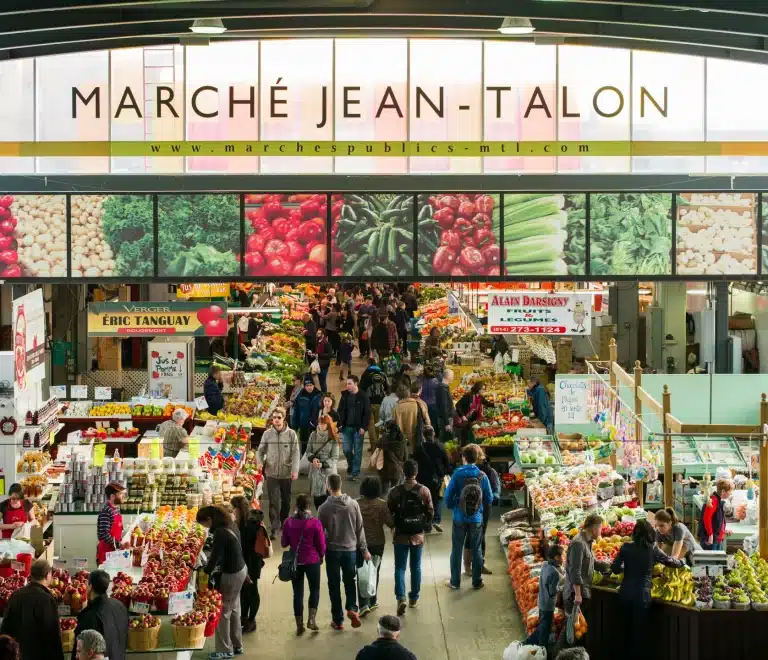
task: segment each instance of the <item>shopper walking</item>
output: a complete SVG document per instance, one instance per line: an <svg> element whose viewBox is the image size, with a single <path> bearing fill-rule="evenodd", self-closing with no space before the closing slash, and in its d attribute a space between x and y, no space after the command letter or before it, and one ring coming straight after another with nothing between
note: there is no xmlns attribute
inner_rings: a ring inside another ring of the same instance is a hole
<svg viewBox="0 0 768 660"><path fill-rule="evenodd" d="M434 426L437 437L443 442L453 439L453 422L455 414L455 410L450 387L454 377L454 372L450 369L444 369L442 379L437 388L436 399L436 411L437 419L431 419Z"/></svg>
<svg viewBox="0 0 768 660"><path fill-rule="evenodd" d="M472 553L472 586L477 589L483 588L482 571L483 562L481 549L483 509L491 506L492 494L488 479L476 465L479 454L479 448L471 443L462 449L462 466L455 470L445 492L445 504L453 513L452 545L450 559L451 578L446 585L453 589L460 589L462 555L468 537Z"/></svg>
<svg viewBox="0 0 768 660"><path fill-rule="evenodd" d="M306 627L313 631L317 631L316 617L320 594L320 568L326 552L326 541L321 522L310 513L310 495L300 493L297 497L295 515L286 520L282 533L281 542L282 548L290 547L296 557L296 573L292 581L293 593L293 608L298 636L305 631L303 620L304 594L304 582L305 576L309 587L308 616Z"/></svg>
<svg viewBox="0 0 768 660"><path fill-rule="evenodd" d="M59 618L56 600L49 591L52 575L51 566L44 560L37 560L32 564L28 584L13 593L7 603L0 628L0 632L11 636L18 642L23 660L63 660L63 652L59 628Z"/></svg>
<svg viewBox="0 0 768 660"><path fill-rule="evenodd" d="M418 296L417 298L415 287L412 285L407 288L405 293L403 294L402 299L405 303L406 309L410 317L413 317L418 309Z"/></svg>
<svg viewBox="0 0 768 660"><path fill-rule="evenodd" d="M434 514L431 527L440 533L444 532L441 525L442 493L444 486L444 480L450 469L450 460L442 444L435 437L435 430L430 426L426 426L423 433L424 442L416 451L414 455L418 465L418 481L429 489L434 509Z"/></svg>
<svg viewBox="0 0 768 660"><path fill-rule="evenodd" d="M199 524L208 529L213 538L212 548L203 571L210 576L214 571L220 571L219 587L222 597L222 609L220 619L215 632L215 651L209 654L209 660L223 660L235 654L241 654L243 649L242 636L240 594L248 575L238 532L230 515L218 506L207 506L198 510L196 519Z"/></svg>
<svg viewBox="0 0 768 660"><path fill-rule="evenodd" d="M269 501L270 527L270 537L273 541L279 532L283 522L288 516L290 506L292 482L298 478L300 455L298 439L295 432L287 426L285 409L277 406L271 415L272 426L264 432L256 453L257 462L266 478Z"/></svg>
<svg viewBox="0 0 768 660"><path fill-rule="evenodd" d="M395 391L394 383L391 380L388 384L388 389L387 394L382 401L379 410L379 426L382 427L387 422L393 419L394 408L400 399Z"/></svg>
<svg viewBox="0 0 768 660"><path fill-rule="evenodd" d="M333 355L333 349L323 329L319 328L317 332L317 339L315 351L315 355L320 369L318 375L320 390L327 393L327 375Z"/></svg>
<svg viewBox="0 0 768 660"><path fill-rule="evenodd" d="M215 416L224 406L224 401L222 391L223 386L221 369L215 365L210 368L208 376L204 383L204 396L208 407L207 409L210 414Z"/></svg>
<svg viewBox="0 0 768 660"><path fill-rule="evenodd" d="M368 427L368 438L371 450L375 449L378 439L377 434L377 423L379 422L381 405L384 399L387 395L389 383L388 379L374 359L368 359L368 366L360 378L360 389L365 393L369 400L371 412Z"/></svg>
<svg viewBox="0 0 768 660"><path fill-rule="evenodd" d="M328 479L330 496L318 509L318 517L326 533L327 550L326 555L326 573L332 609L332 628L343 631L344 609L354 629L361 626L357 603L356 573L358 554L362 554L364 560L370 560L371 556L368 551L361 512L357 502L341 492L341 479L339 475L331 475ZM341 589L342 580L345 588L345 604L342 610Z"/></svg>
<svg viewBox="0 0 768 660"><path fill-rule="evenodd" d="M397 395L401 398L393 410L393 420L401 429L406 439L408 447L408 458L413 455L417 446L423 441L421 435L425 426L431 425L430 417L425 403L420 399L421 387L418 382L412 382L410 389L410 394L404 398L405 389L399 390Z"/></svg>
<svg viewBox="0 0 768 660"><path fill-rule="evenodd" d="M410 325L410 318L406 309L405 302L400 300L397 305L395 313L395 323L398 333L398 337L401 344L401 351L403 356L407 356L407 340L408 329Z"/></svg>
<svg viewBox="0 0 768 660"><path fill-rule="evenodd" d="M300 446L300 455L304 455L307 449L307 445L321 406L321 393L315 389L314 382L311 375L305 375L303 379L303 387L296 397L293 405L291 409L292 427L298 434Z"/></svg>
<svg viewBox="0 0 768 660"><path fill-rule="evenodd" d="M395 595L398 603L397 610L398 617L406 613L406 597L405 572L408 565L410 569L410 590L408 594L408 607L416 608L419 599L421 582L421 563L424 540L424 531L428 529L434 514L434 510L429 489L417 482L418 467L415 460L409 459L403 464L404 482L390 490L387 501L394 523L393 539L395 558Z"/></svg>
<svg viewBox="0 0 768 660"><path fill-rule="evenodd" d="M500 478L497 472L492 467L481 447L477 446L477 451L478 455L477 466L486 476L490 485L493 497L492 504L497 503L501 487ZM483 559L482 574L492 574L492 570L488 569L485 563L486 551L486 536L488 524L491 514L492 506L483 507L481 542L481 552ZM469 539L465 542L464 561L464 569L466 575L472 575L472 567L473 555Z"/></svg>
<svg viewBox="0 0 768 660"><path fill-rule="evenodd" d="M317 427L313 432L310 438L306 453L310 465L309 474L310 491L316 510L324 503L328 495L328 476L337 473L337 464L340 453L340 441L337 430L330 417L326 415L319 418Z"/></svg>
<svg viewBox="0 0 768 660"><path fill-rule="evenodd" d="M648 520L638 520L633 530L632 542L623 544L611 566L611 573L625 573L619 589L619 603L624 615L620 619L624 624L625 631L623 639L629 642L627 657L631 660L640 660L647 657L647 650L643 647L648 637L648 617L651 604L652 567L657 563L676 568L682 567L684 562L668 555L655 546L656 532Z"/></svg>
<svg viewBox="0 0 768 660"><path fill-rule="evenodd" d="M378 317L372 326L370 342L372 351L376 353L378 360L382 360L390 356L390 341L389 330L386 321L386 317Z"/></svg>
<svg viewBox="0 0 768 660"><path fill-rule="evenodd" d="M384 426L383 433L379 439L378 447L383 453L383 465L378 471L384 494L388 494L389 490L401 482L403 473L403 465L407 457L407 442L399 426L393 421L389 421Z"/></svg>
<svg viewBox="0 0 768 660"><path fill-rule="evenodd" d="M304 328L302 332L305 340L305 355L308 356L316 351L317 333L318 326L313 316L309 313L305 313L303 318Z"/></svg>
<svg viewBox="0 0 768 660"><path fill-rule="evenodd" d="M127 640L129 621L128 611L123 603L108 596L110 577L106 571L96 570L90 573L87 591L88 603L78 616L78 622L74 632L76 639L84 630L95 630L103 636L106 644L106 656L111 660L124 660L126 656ZM72 660L76 660L76 649L73 649Z"/></svg>
<svg viewBox="0 0 768 660"><path fill-rule="evenodd" d="M370 418L370 406L367 396L359 390L359 378L353 375L346 380L346 391L342 393L338 411L343 440L343 449L348 465L347 469L351 481L358 481L361 467L363 442L365 431L369 424Z"/></svg>
<svg viewBox="0 0 768 660"><path fill-rule="evenodd" d="M257 628L256 619L260 605L260 597L258 585L265 559L269 558L272 553L272 545L263 522L264 516L263 511L252 509L247 499L242 496L235 496L231 501L235 518L235 523L239 531L243 555L247 570L247 576L242 586L240 595L241 611L241 626L244 633L255 632Z"/></svg>
<svg viewBox="0 0 768 660"><path fill-rule="evenodd" d="M386 614L379 619L377 629L378 638L372 643L363 647L356 656L356 660L416 660L416 656L405 647L399 643L401 628L401 623L398 617Z"/></svg>
<svg viewBox="0 0 768 660"><path fill-rule="evenodd" d="M381 497L382 488L380 479L376 477L366 477L361 484L360 490L361 496L357 501L361 512L367 545L377 572L376 579L376 594L371 597L359 593L360 618L378 608L377 599L380 570L386 542L384 526L392 527L393 523L391 513L387 504Z"/></svg>
<svg viewBox="0 0 768 660"><path fill-rule="evenodd" d="M433 424L438 424L439 416L437 405L437 398L440 383L438 379L433 365L427 364L424 368L420 397L422 401L426 404L430 420Z"/></svg>
<svg viewBox="0 0 768 660"><path fill-rule="evenodd" d="M730 496L734 488L732 480L721 479L716 481L715 492L711 494L703 509L699 519L698 532L701 545L704 550L725 550L726 523L724 507L725 502Z"/></svg>
<svg viewBox="0 0 768 660"><path fill-rule="evenodd" d="M326 312L323 318L323 325L332 349L332 356L336 356L340 345L340 341L338 325L340 306L337 304L333 304L326 308Z"/></svg>
<svg viewBox="0 0 768 660"><path fill-rule="evenodd" d="M332 393L327 392L322 394L321 404L321 408L315 421L315 427L317 424L321 416L329 416L338 429L339 420L338 413L335 408L335 398Z"/></svg>

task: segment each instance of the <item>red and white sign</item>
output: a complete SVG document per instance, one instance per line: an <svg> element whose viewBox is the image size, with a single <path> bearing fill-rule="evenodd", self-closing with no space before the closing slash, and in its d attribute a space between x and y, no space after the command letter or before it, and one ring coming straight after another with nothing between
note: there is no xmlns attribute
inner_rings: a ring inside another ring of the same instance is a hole
<svg viewBox="0 0 768 660"><path fill-rule="evenodd" d="M592 294L559 293L545 294L536 292L514 291L500 291L489 295L488 316L488 331L493 334L509 333L514 334L566 335L587 335L591 333L592 302Z"/></svg>

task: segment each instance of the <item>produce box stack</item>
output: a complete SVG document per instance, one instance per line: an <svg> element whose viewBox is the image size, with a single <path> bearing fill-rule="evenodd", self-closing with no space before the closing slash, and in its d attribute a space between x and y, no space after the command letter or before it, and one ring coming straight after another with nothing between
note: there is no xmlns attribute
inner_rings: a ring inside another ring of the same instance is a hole
<svg viewBox="0 0 768 660"><path fill-rule="evenodd" d="M569 373L573 363L573 343L571 338L562 338L555 344L556 357L557 373L564 374Z"/></svg>
<svg viewBox="0 0 768 660"><path fill-rule="evenodd" d="M522 375L524 379L528 379L531 373L531 368L532 352L530 348L519 343L516 347L519 355L518 359L518 363L522 368Z"/></svg>
<svg viewBox="0 0 768 660"><path fill-rule="evenodd" d="M602 361L606 361L610 360L610 340L615 337L616 329L616 325L608 325L599 327L599 359Z"/></svg>

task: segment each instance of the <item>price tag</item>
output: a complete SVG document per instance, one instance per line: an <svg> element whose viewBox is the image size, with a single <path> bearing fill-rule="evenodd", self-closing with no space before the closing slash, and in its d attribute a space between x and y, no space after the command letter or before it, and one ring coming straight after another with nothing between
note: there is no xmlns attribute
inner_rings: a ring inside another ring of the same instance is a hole
<svg viewBox="0 0 768 660"><path fill-rule="evenodd" d="M188 443L188 451L190 459L197 460L200 455L200 446L199 437L190 437Z"/></svg>
<svg viewBox="0 0 768 660"><path fill-rule="evenodd" d="M107 419L107 421L102 420L100 421L96 421L96 428L109 428L110 424L110 423Z"/></svg>
<svg viewBox="0 0 768 660"><path fill-rule="evenodd" d="M55 437L56 433L55 431L51 431L49 434L49 445L52 446L54 445L55 441Z"/></svg>
<svg viewBox="0 0 768 660"><path fill-rule="evenodd" d="M118 550L116 551L106 553L105 564L112 568L131 568L132 564L132 550Z"/></svg>
<svg viewBox="0 0 768 660"><path fill-rule="evenodd" d="M11 561L11 569L17 572L20 572L25 570L25 565L23 562L15 561Z"/></svg>
<svg viewBox="0 0 768 660"><path fill-rule="evenodd" d="M192 611L194 603L192 591L185 591L183 592L174 592L169 594L168 614L171 615L183 614Z"/></svg>
<svg viewBox="0 0 768 660"><path fill-rule="evenodd" d="M73 445L78 445L82 438L82 430L76 430L67 434L67 443Z"/></svg>
<svg viewBox="0 0 768 660"><path fill-rule="evenodd" d="M56 461L62 463L66 463L70 460L72 453L72 446L63 445L59 447L57 455Z"/></svg>
<svg viewBox="0 0 768 660"><path fill-rule="evenodd" d="M83 570L87 570L88 566L88 558L73 558L72 562L74 567L76 571Z"/></svg>
<svg viewBox="0 0 768 660"><path fill-rule="evenodd" d="M60 400L65 400L67 396L67 386L66 385L62 386L49 386L49 398L56 398Z"/></svg>
<svg viewBox="0 0 768 660"><path fill-rule="evenodd" d="M94 444L93 462L94 467L103 467L105 458L106 450L106 443L100 443L95 445Z"/></svg>
<svg viewBox="0 0 768 660"><path fill-rule="evenodd" d="M693 577L707 577L707 566L694 566L692 569L692 573Z"/></svg>
<svg viewBox="0 0 768 660"><path fill-rule="evenodd" d="M67 617L71 615L71 609L70 605L60 603L57 608L59 616L63 617Z"/></svg>
<svg viewBox="0 0 768 660"><path fill-rule="evenodd" d="M88 399L88 385L70 385L70 395L72 399Z"/></svg>
<svg viewBox="0 0 768 660"><path fill-rule="evenodd" d="M56 569L66 570L67 566L67 560L55 559L53 562L53 568Z"/></svg>
<svg viewBox="0 0 768 660"><path fill-rule="evenodd" d="M149 603L132 601L129 610L131 613L140 614L147 614L150 612L150 608Z"/></svg>
<svg viewBox="0 0 768 660"><path fill-rule="evenodd" d="M161 449L160 440L162 440L159 437L151 439L150 452L150 458L153 459L158 460L162 458L161 453Z"/></svg>
<svg viewBox="0 0 768 660"><path fill-rule="evenodd" d="M101 386L99 387L95 387L95 399L101 401L111 401L112 397L112 391L111 387L105 387Z"/></svg>
<svg viewBox="0 0 768 660"><path fill-rule="evenodd" d="M204 396L200 396L195 398L194 402L197 409L198 410L205 410L209 407L208 406L207 402Z"/></svg>
<svg viewBox="0 0 768 660"><path fill-rule="evenodd" d="M132 420L124 421L120 420L122 421L118 421L118 428L121 430L129 430L133 428L133 424Z"/></svg>

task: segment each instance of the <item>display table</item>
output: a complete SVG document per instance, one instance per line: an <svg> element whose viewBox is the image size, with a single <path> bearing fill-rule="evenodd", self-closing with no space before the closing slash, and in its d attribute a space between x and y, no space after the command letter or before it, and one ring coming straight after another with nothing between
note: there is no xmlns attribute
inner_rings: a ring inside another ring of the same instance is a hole
<svg viewBox="0 0 768 660"><path fill-rule="evenodd" d="M768 645L768 613L755 611L709 610L698 610L671 603L654 601L651 606L647 640L654 660L722 660L726 658L763 658ZM623 636L624 622L617 592L599 587L592 587L591 611L588 619L587 648L591 660L616 660L624 655L622 651L630 641Z"/></svg>
<svg viewBox="0 0 768 660"><path fill-rule="evenodd" d="M68 560L75 558L84 558L88 560L89 569L96 568L97 528L98 513L88 512L79 512L67 513L59 512L55 514L54 535L58 558ZM123 513L124 528L129 530L139 515Z"/></svg>

